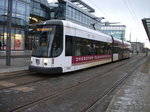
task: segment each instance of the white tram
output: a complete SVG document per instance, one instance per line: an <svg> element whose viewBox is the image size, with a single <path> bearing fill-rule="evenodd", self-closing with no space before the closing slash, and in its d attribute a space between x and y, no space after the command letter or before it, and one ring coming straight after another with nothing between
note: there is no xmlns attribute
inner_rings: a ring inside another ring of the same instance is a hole
<svg viewBox="0 0 150 112"><path fill-rule="evenodd" d="M121 41L122 40L112 38L112 37L94 30L86 28L68 21L60 20L48 20L37 25L36 30L36 34L33 48L32 53L31 61L31 65L29 66L29 70L32 71L43 73L62 73L74 71L94 66L111 62L130 57L131 44L130 43Z"/></svg>

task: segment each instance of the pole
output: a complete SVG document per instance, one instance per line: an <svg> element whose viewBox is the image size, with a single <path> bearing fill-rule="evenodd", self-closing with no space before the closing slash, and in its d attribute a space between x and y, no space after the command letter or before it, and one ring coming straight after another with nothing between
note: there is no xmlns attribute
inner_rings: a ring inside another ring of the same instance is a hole
<svg viewBox="0 0 150 112"><path fill-rule="evenodd" d="M137 41L137 37L136 40L136 51L138 55L138 48Z"/></svg>
<svg viewBox="0 0 150 112"><path fill-rule="evenodd" d="M130 33L130 43L131 41L131 31Z"/></svg>
<svg viewBox="0 0 150 112"><path fill-rule="evenodd" d="M8 0L8 9L7 22L7 37L6 50L6 65L9 66L11 65L11 30L12 16L12 8L13 0Z"/></svg>

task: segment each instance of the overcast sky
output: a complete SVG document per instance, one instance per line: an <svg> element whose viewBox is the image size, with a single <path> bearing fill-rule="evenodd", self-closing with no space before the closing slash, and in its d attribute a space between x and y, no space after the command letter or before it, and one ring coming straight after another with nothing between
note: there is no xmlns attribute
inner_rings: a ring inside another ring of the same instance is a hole
<svg viewBox="0 0 150 112"><path fill-rule="evenodd" d="M126 25L126 36L125 36L128 41L130 36L130 32L131 34L131 41L137 42L136 41L145 43L146 46L150 48L150 44L144 28L142 23L141 19L146 18L150 18L150 0L81 0L83 1L93 8L95 9L95 15L99 17L103 17L107 18L102 21L117 22L121 22L121 24ZM57 1L55 0L47 0L50 1Z"/></svg>

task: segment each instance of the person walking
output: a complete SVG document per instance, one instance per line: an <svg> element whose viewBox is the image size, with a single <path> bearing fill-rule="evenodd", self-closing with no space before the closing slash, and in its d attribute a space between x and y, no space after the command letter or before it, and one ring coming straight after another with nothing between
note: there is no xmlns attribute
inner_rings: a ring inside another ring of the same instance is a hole
<svg viewBox="0 0 150 112"><path fill-rule="evenodd" d="M146 55L147 57L148 55L148 48L145 49Z"/></svg>

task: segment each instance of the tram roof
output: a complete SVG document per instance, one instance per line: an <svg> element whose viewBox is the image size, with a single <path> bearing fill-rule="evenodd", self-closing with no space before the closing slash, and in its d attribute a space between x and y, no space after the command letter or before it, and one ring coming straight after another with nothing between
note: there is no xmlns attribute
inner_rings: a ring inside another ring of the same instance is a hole
<svg viewBox="0 0 150 112"><path fill-rule="evenodd" d="M145 18L141 20L143 21L142 22L145 29L147 35L149 39L150 42L150 18Z"/></svg>
<svg viewBox="0 0 150 112"><path fill-rule="evenodd" d="M85 27L74 23L69 21L62 20L62 21L64 25L64 26L72 28L70 27L72 27L77 29L81 31L81 30L87 32L87 37L84 38L90 37L89 38L89 39L98 40L103 40L105 42L112 43L112 37L99 31L91 29ZM101 39L98 37L101 36ZM79 35L80 37L80 34L76 34Z"/></svg>
<svg viewBox="0 0 150 112"><path fill-rule="evenodd" d="M126 41L122 41L125 43L123 44L130 45L131 45L131 43Z"/></svg>
<svg viewBox="0 0 150 112"><path fill-rule="evenodd" d="M39 25L50 24L63 25L69 28L75 28L79 30L80 32L81 30L88 33L85 33L88 35L86 36L85 37L85 38L89 37L89 39L96 40L100 40L104 41L105 42L112 43L112 39L111 36L107 35L103 33L102 32L87 28L77 24L73 23L69 21L63 20L49 20L45 21L41 23L37 24ZM79 37L83 34L80 35L81 34L78 35ZM101 34L101 39L99 37Z"/></svg>

